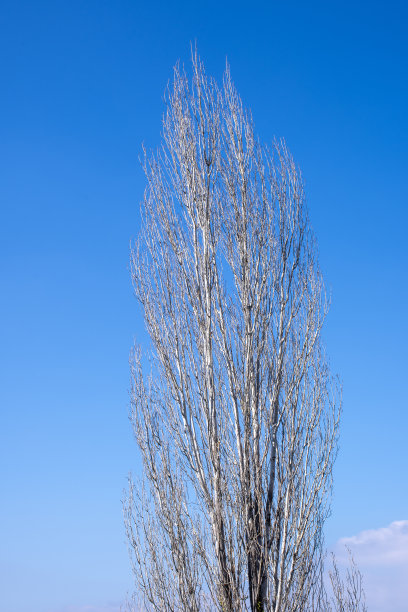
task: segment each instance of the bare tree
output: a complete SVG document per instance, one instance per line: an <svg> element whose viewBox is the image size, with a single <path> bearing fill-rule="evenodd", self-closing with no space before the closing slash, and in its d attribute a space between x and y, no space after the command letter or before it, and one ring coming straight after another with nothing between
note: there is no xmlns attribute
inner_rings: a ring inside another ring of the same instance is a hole
<svg viewBox="0 0 408 612"><path fill-rule="evenodd" d="M227 69L221 87L206 74L198 57L194 54L192 84L176 66L163 126L163 147L157 154L144 159L148 186L142 207L143 228L131 255L133 283L152 342L149 375L138 348L132 358L132 420L144 467L144 482L131 483L126 515L136 577L147 610L292 611L322 609L323 523L328 516L340 410L340 394L327 366L320 337L328 305L317 258L315 239L309 223L301 177L283 141L275 142L269 150L256 138L250 114L244 109Z"/></svg>
<svg viewBox="0 0 408 612"><path fill-rule="evenodd" d="M365 596L362 583L362 577L361 573L356 565L350 549L346 547L349 558L349 565L346 571L344 578L341 576L335 556L332 553L332 567L329 573L330 583L332 594L331 601L326 596L325 605L325 609L329 612L367 612L367 608L365 604Z"/></svg>

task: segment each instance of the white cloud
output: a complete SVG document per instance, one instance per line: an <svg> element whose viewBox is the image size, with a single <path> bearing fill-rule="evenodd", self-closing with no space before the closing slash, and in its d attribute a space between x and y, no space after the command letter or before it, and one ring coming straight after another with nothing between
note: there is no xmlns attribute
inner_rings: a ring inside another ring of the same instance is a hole
<svg viewBox="0 0 408 612"><path fill-rule="evenodd" d="M358 566L363 575L364 584L369 612L406 612L408 608L408 520L395 521L386 527L364 531L354 536L342 538L337 545L336 555L340 564L347 562L343 547L348 546L351 550Z"/></svg>

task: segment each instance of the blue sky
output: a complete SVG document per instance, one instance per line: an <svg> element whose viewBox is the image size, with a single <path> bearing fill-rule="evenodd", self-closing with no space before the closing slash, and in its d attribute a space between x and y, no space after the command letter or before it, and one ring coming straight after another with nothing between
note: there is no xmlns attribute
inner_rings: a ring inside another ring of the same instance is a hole
<svg viewBox="0 0 408 612"><path fill-rule="evenodd" d="M387 583L380 559L392 559L402 576L408 573L408 558L400 553L382 556L374 543L385 538L398 552L408 514L406 429L408 425L406 384L407 318L407 197L408 117L406 28L408 13L406 2L236 2L151 2L123 1L2 2L0 49L1 260L0 399L1 419L0 608L9 612L115 612L132 584L120 504L128 472L139 467L128 418L128 354L133 341L143 334L138 308L132 292L128 269L129 241L137 235L144 180L138 161L143 141L149 148L159 145L164 91L177 58L189 62L190 41L196 40L208 72L221 78L227 56L236 86L253 113L257 130L264 141L283 136L303 172L311 217L319 242L321 266L334 300L324 333L333 371L338 373L344 385L344 408L340 454L336 465L333 513L327 527L327 541L333 547L342 538L352 538L357 548L372 542L361 554L371 601L375 599L373 575L379 574L382 590L394 589L393 612L404 605L402 585Z"/></svg>

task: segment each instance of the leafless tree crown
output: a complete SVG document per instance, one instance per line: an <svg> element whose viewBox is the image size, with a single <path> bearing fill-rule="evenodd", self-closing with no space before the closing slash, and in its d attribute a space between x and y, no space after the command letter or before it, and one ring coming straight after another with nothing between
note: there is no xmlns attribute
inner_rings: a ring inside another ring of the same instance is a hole
<svg viewBox="0 0 408 612"><path fill-rule="evenodd" d="M325 610L322 592L322 527L328 514L340 408L339 389L330 374L319 339L327 310L327 300L317 260L315 239L309 223L301 177L283 141L276 142L268 149L257 139L250 114L245 110L226 70L221 87L206 75L198 56L194 56L192 81L176 66L163 124L163 146L157 155L145 156L147 187L142 208L142 232L131 253L133 283L152 345L151 375L147 375L137 348L132 359L132 421L144 468L144 483L131 484L126 514L135 572L145 609L161 611L274 611Z"/></svg>

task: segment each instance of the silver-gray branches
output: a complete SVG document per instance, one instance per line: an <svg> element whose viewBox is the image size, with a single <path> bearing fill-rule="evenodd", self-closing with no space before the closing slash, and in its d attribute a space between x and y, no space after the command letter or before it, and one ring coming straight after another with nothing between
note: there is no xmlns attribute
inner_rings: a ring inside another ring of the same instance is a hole
<svg viewBox="0 0 408 612"><path fill-rule="evenodd" d="M132 358L132 420L144 467L144 483L131 484L126 514L136 576L145 609L163 611L293 611L325 609L322 576L323 547L322 528L328 514L340 410L339 389L330 374L321 345L321 331L327 310L327 301L317 259L315 239L309 223L301 177L284 143L276 141L269 150L255 136L251 116L246 112L226 70L222 85L207 77L198 56L194 56L192 82L176 67L163 127L163 146L156 156L144 157L148 185L142 207L143 228L132 252L132 277L152 346L151 375L146 375L138 348Z"/></svg>

